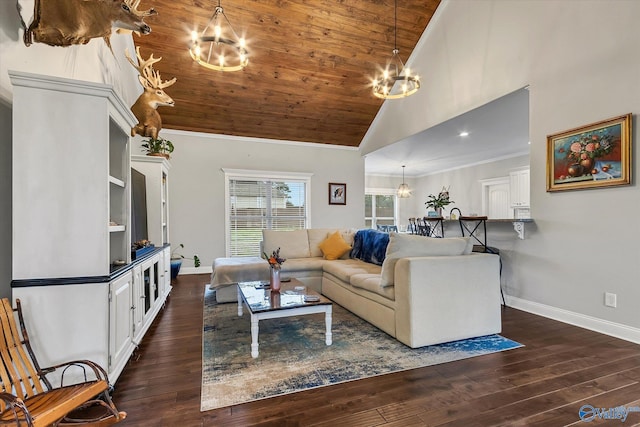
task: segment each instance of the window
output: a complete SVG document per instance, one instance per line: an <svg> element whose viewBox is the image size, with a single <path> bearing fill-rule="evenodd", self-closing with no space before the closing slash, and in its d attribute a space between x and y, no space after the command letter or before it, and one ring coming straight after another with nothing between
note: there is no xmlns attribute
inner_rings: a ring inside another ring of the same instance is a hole
<svg viewBox="0 0 640 427"><path fill-rule="evenodd" d="M224 170L226 186L226 255L231 257L242 256L260 256L260 245L263 229L284 230L294 230L308 228L309 224L309 205L308 192L311 174L286 173L232 170Z"/></svg>
<svg viewBox="0 0 640 427"><path fill-rule="evenodd" d="M397 205L395 192L379 190L367 190L365 194L365 226L376 229L378 225L397 225Z"/></svg>

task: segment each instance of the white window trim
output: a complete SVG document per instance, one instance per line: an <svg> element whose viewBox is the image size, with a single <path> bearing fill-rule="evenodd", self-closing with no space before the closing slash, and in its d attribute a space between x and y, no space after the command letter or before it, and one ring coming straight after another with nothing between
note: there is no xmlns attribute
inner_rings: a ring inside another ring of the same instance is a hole
<svg viewBox="0 0 640 427"><path fill-rule="evenodd" d="M395 196L394 205L394 224L398 225L399 219L399 206L397 194L397 189L381 188L365 188L365 195L378 195L391 196ZM367 218L365 215L364 220L365 218L365 222Z"/></svg>
<svg viewBox="0 0 640 427"><path fill-rule="evenodd" d="M311 199L310 195L311 189L311 178L314 173L285 172L279 171L270 171L222 168L221 169L225 176L225 254L229 258L230 250L230 226L229 222L231 210L230 201L230 190L229 181L235 179L259 179L282 180L291 180L305 182L305 197L306 215L305 220L307 228L311 228Z"/></svg>

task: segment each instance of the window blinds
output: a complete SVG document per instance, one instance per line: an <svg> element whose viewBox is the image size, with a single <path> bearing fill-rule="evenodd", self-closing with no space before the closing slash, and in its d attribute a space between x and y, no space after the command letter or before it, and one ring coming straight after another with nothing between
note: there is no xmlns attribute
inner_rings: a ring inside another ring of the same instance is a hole
<svg viewBox="0 0 640 427"><path fill-rule="evenodd" d="M229 183L229 201L230 211L229 216L230 256L259 256L262 237L262 229L286 230L306 229L307 219L306 192L306 182L291 180L272 180L236 179L230 178Z"/></svg>

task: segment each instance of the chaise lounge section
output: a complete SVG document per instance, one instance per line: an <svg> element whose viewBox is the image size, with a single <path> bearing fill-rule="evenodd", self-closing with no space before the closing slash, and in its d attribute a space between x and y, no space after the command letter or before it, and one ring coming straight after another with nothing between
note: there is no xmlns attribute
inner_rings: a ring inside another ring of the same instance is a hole
<svg viewBox="0 0 640 427"><path fill-rule="evenodd" d="M280 254L288 260L282 266L282 276L295 277L340 305L412 348L501 332L499 259L496 255L471 252L472 244L468 238L433 238L395 233L384 233L373 230L350 230L308 229L292 231L263 230L263 247L267 253L280 247ZM269 268L265 260L258 258L247 259L219 258L214 263L211 286L217 289L218 302L236 301L236 287L232 284L246 280L268 280Z"/></svg>

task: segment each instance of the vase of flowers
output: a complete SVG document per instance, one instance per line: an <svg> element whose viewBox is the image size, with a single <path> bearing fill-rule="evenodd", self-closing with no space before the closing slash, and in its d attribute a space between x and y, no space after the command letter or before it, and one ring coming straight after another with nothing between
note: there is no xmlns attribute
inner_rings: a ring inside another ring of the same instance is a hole
<svg viewBox="0 0 640 427"><path fill-rule="evenodd" d="M271 291L276 292L280 291L281 282L280 273L282 264L287 260L280 256L280 248L272 252L271 256L269 256L265 253L262 253L269 263L270 271L270 287Z"/></svg>
<svg viewBox="0 0 640 427"><path fill-rule="evenodd" d="M438 217L442 217L442 208L452 203L456 203L451 200L450 201L448 188L443 187L442 191L436 196L432 194L428 195L428 199L425 203L426 208L432 208L436 212Z"/></svg>

